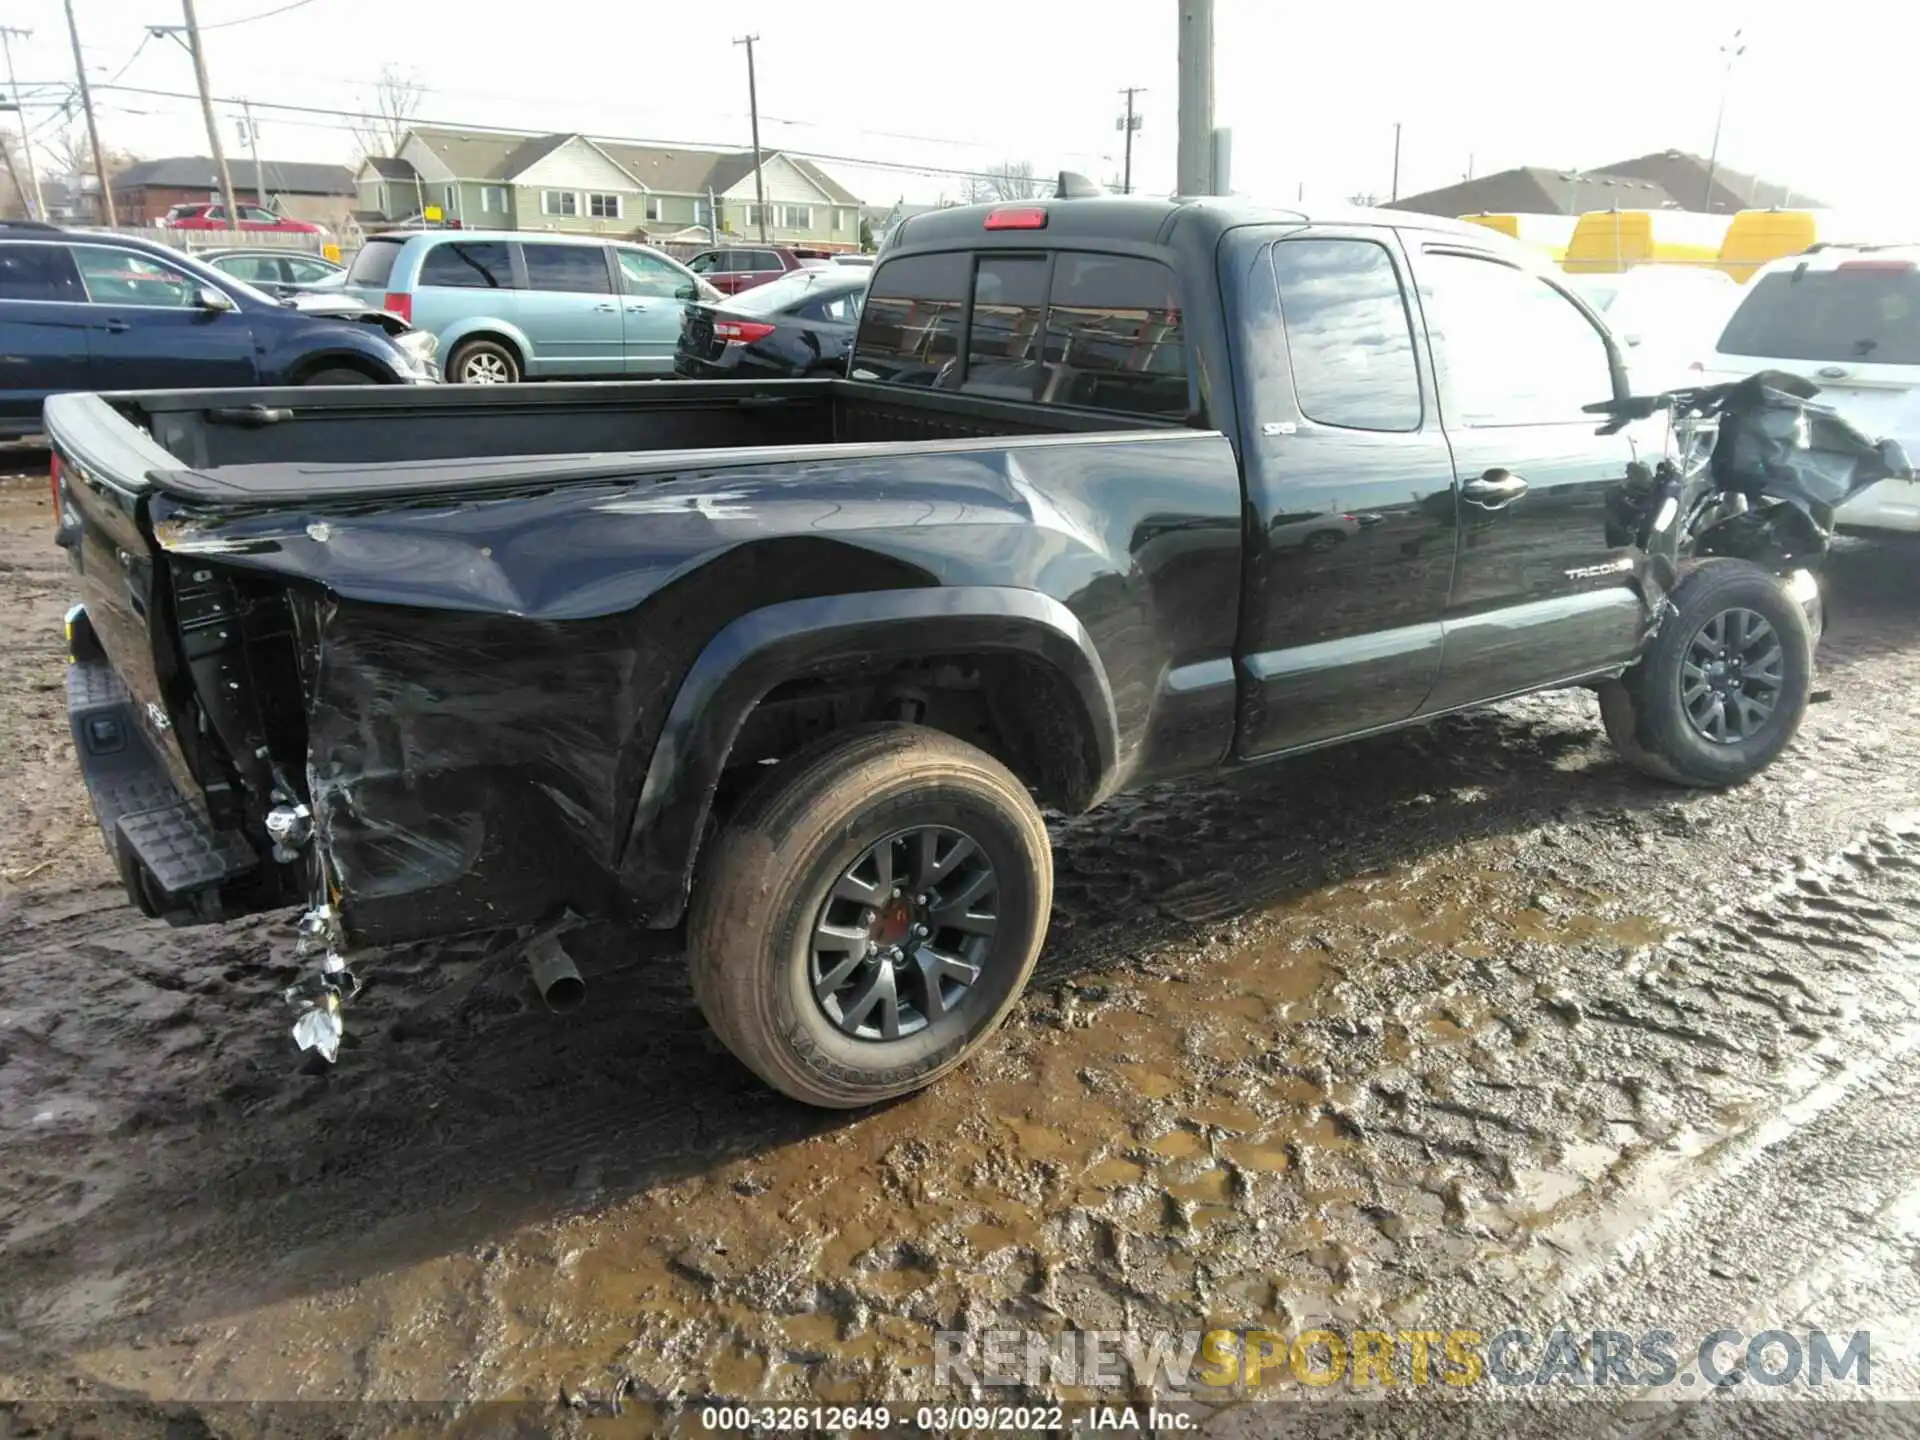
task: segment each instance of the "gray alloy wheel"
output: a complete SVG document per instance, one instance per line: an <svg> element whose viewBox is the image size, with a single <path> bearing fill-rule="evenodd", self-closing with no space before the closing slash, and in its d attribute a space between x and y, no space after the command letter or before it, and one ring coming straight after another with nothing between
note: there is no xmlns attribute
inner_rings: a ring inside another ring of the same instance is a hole
<svg viewBox="0 0 1920 1440"><path fill-rule="evenodd" d="M1772 716L1780 700L1784 679L1784 653L1780 638L1770 623L1756 611L1735 607L1710 615L1691 636L1681 666L1681 699L1692 727L1704 738L1718 745L1738 744L1757 734Z"/></svg>
<svg viewBox="0 0 1920 1440"><path fill-rule="evenodd" d="M1004 1021L1031 973L1046 929L1053 870L1046 827L1030 792L1001 762L954 736L905 722L877 722L832 733L771 768L738 803L700 861L688 919L688 957L695 996L716 1035L738 1059L776 1089L807 1103L836 1109L868 1105L919 1089L974 1054Z"/></svg>
<svg viewBox="0 0 1920 1440"><path fill-rule="evenodd" d="M460 368L460 383L479 384L498 384L511 383L511 374L504 357L492 352L480 351L467 355Z"/></svg>
<svg viewBox="0 0 1920 1440"><path fill-rule="evenodd" d="M482 385L517 383L521 377L517 357L502 344L490 340L477 339L464 342L454 349L445 372L453 383Z"/></svg>
<svg viewBox="0 0 1920 1440"><path fill-rule="evenodd" d="M998 878L986 853L971 837L947 826L927 825L896 832L873 844L841 872L820 905L812 936L809 982L823 1013L840 1032L861 1040L895 1040L917 1033L964 1003L991 954L997 929Z"/></svg>

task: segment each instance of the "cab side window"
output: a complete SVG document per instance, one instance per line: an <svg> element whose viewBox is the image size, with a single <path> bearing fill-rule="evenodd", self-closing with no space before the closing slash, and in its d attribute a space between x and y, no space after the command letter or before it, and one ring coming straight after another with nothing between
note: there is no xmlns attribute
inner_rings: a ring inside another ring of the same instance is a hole
<svg viewBox="0 0 1920 1440"><path fill-rule="evenodd" d="M1372 241L1349 239L1308 239L1277 242L1271 254L1296 398L1302 415L1318 425L1379 432L1411 432L1421 427L1423 407L1409 314L1393 261L1385 247Z"/></svg>
<svg viewBox="0 0 1920 1440"><path fill-rule="evenodd" d="M1542 277L1495 259L1447 251L1428 251L1422 258L1422 296L1450 424L1471 427L1599 423L1582 407L1613 399L1613 380L1606 343L1601 333L1568 297Z"/></svg>

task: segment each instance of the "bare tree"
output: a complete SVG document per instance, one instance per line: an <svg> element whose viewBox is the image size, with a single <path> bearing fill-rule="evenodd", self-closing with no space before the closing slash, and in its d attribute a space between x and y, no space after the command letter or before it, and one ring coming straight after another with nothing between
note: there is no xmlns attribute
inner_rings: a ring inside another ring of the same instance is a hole
<svg viewBox="0 0 1920 1440"><path fill-rule="evenodd" d="M42 173L73 187L73 204L96 216L104 209L99 200L99 193L124 171L138 162L138 156L125 150L105 146L101 157L106 173L92 190L87 189L88 177L95 176L94 156L84 123L71 123L41 144Z"/></svg>
<svg viewBox="0 0 1920 1440"><path fill-rule="evenodd" d="M425 87L416 72L403 72L397 64L389 62L381 70L369 114L353 124L351 128L362 157L392 157L397 155L418 111L425 93Z"/></svg>
<svg viewBox="0 0 1920 1440"><path fill-rule="evenodd" d="M1360 192L1347 197L1347 203L1358 208L1377 208L1381 203L1381 197L1374 192Z"/></svg>
<svg viewBox="0 0 1920 1440"><path fill-rule="evenodd" d="M1046 190L1045 184L1035 178L1034 167L1030 161L1003 161L987 167L982 174L969 177L963 182L962 193L966 203L1004 202L1040 198Z"/></svg>

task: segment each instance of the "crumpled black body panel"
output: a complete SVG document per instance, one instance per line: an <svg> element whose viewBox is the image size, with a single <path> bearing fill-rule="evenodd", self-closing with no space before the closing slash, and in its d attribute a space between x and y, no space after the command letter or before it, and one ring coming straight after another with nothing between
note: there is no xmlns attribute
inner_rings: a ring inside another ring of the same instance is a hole
<svg viewBox="0 0 1920 1440"><path fill-rule="evenodd" d="M1070 687L1108 711L1103 790L1217 762L1232 738L1232 654L1240 579L1240 493L1232 451L1220 435L1188 432L1153 438L1074 439L876 458L747 464L720 472L647 474L454 500L229 511L157 498L154 529L176 564L216 564L283 588L293 621L306 712L306 782L330 892L353 939L380 943L534 920L564 908L665 922L677 915L687 857L641 847L642 864L627 864L636 807L680 685L698 659L727 671L756 658L766 687L782 679L779 657L715 654L712 647L760 645L741 618L807 597L836 597L834 658L896 652L924 625L1069 664L1083 651L1087 669ZM845 616L872 595L872 636ZM1198 669L1222 681L1200 689L1168 679ZM942 598L902 606L882 596L939 591Z"/></svg>

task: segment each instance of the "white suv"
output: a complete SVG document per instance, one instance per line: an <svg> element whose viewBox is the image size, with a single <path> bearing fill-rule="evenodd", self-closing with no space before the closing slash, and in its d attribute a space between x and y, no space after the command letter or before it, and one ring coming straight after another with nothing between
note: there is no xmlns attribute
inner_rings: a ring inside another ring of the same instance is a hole
<svg viewBox="0 0 1920 1440"><path fill-rule="evenodd" d="M1819 397L1871 437L1898 439L1912 458L1920 459L1920 245L1826 246L1770 263L1756 274L1705 363L1708 382L1737 379L1766 368L1804 375L1821 388ZM1851 529L1920 532L1920 481L1884 480L1852 499L1835 514L1838 524Z"/></svg>

